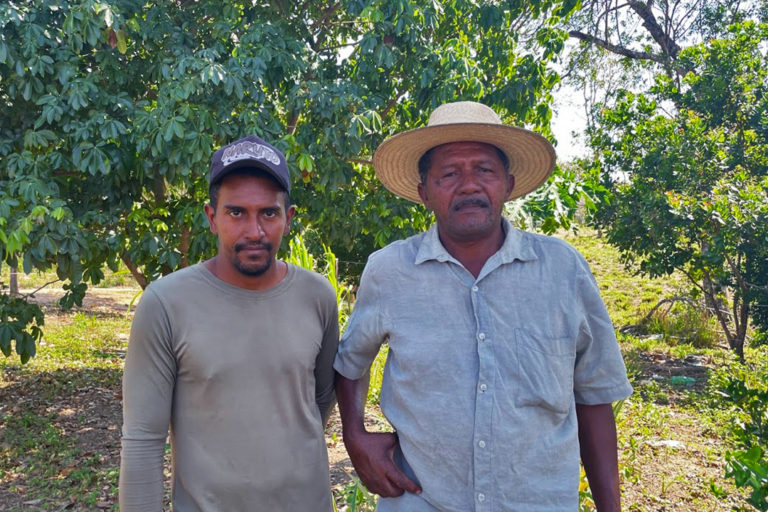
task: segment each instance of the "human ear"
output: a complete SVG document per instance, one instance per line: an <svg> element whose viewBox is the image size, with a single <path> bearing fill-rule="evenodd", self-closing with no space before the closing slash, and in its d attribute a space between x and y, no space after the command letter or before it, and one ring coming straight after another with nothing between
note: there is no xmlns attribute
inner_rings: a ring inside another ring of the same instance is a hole
<svg viewBox="0 0 768 512"><path fill-rule="evenodd" d="M217 235L217 230L215 222L215 209L210 203L206 203L204 207L204 211L208 220L210 232Z"/></svg>

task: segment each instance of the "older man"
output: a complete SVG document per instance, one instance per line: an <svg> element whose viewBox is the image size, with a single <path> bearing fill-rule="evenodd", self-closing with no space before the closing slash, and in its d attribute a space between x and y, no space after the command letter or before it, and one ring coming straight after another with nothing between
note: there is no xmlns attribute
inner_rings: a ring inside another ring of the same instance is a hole
<svg viewBox="0 0 768 512"><path fill-rule="evenodd" d="M442 105L433 112L427 127L398 134L382 143L374 157L374 167L383 185L399 196L422 203L435 214L436 224L426 232L392 244L371 255L361 280L355 308L341 342L334 366L340 375L336 387L343 423L344 442L361 480L381 497L378 511L433 511L573 511L578 509L579 457L584 464L599 511L619 511L616 433L611 403L632 393L612 326L586 261L570 246L559 239L518 231L502 215L504 203L534 190L546 180L554 166L555 152L547 140L531 131L504 125L492 109L472 101ZM382 343L390 345L381 394L381 407L396 433L367 433L363 421L368 369Z"/></svg>

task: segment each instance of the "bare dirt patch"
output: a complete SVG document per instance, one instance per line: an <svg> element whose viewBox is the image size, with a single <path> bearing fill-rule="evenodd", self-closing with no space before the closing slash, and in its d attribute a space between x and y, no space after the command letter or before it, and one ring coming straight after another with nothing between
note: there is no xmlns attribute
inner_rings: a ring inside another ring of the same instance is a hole
<svg viewBox="0 0 768 512"><path fill-rule="evenodd" d="M647 394L647 386L654 391L644 399L655 401L657 406L649 412L635 412L625 425L625 429L639 433L631 441L627 439L619 451L623 488L622 497L624 509L631 511L730 511L744 505L745 493L735 487L732 481L725 478L724 458L725 444L720 428L698 412L697 402L704 400L711 370L718 363L711 357L694 355L683 358L675 358L661 352L638 353L635 366L641 373L635 390L635 394Z"/></svg>

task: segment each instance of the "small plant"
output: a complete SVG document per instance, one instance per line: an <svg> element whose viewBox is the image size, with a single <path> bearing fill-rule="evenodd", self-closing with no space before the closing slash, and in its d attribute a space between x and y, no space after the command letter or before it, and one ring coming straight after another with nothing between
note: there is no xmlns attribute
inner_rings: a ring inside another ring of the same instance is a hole
<svg viewBox="0 0 768 512"><path fill-rule="evenodd" d="M755 333L750 341L750 346L753 347L768 346L768 331L763 332L759 331Z"/></svg>
<svg viewBox="0 0 768 512"><path fill-rule="evenodd" d="M380 350L371 366L370 371L369 390L368 388L367 402L372 405L378 405L380 401L380 396L384 369L389 349L388 345L383 345Z"/></svg>
<svg viewBox="0 0 768 512"><path fill-rule="evenodd" d="M302 235L298 234L289 241L289 253L286 259L288 262L306 269L320 273L324 275L332 285L334 289L339 310L339 317L340 329L345 326L351 307L351 287L343 282L338 275L338 259L330 248L324 244L323 247L325 264L324 268L320 268L318 261L311 253L306 244Z"/></svg>
<svg viewBox="0 0 768 512"><path fill-rule="evenodd" d="M582 467L580 470L579 489L579 507L578 512L591 512L596 509L593 497L587 480L585 471Z"/></svg>
<svg viewBox="0 0 768 512"><path fill-rule="evenodd" d="M334 500L334 510L337 512L372 512L376 509L377 499L375 495L366 489L359 479L356 478L350 482L342 489L340 497L341 503L340 507Z"/></svg>
<svg viewBox="0 0 768 512"><path fill-rule="evenodd" d="M687 298L675 297L660 302L647 314L638 327L643 334L661 334L668 343L673 345L680 344L689 344L697 348L711 348L717 345L719 339L717 322L715 318L704 310L697 307L694 302Z"/></svg>
<svg viewBox="0 0 768 512"><path fill-rule="evenodd" d="M12 345L15 345L15 351L19 356L22 364L26 363L36 354L36 344L41 338L43 334L42 328L44 321L43 310L36 304L30 303L19 297L12 297L5 293L0 293L0 350L5 357L10 357L12 350Z"/></svg>
<svg viewBox="0 0 768 512"><path fill-rule="evenodd" d="M750 367L738 362L718 371L713 378L714 385L726 402L730 403L734 413L731 425L731 430L737 449L727 453L726 475L734 480L738 488L750 488L750 495L747 501L759 511L768 511L768 458L765 453L768 446L768 347L760 347L755 356L756 362Z"/></svg>

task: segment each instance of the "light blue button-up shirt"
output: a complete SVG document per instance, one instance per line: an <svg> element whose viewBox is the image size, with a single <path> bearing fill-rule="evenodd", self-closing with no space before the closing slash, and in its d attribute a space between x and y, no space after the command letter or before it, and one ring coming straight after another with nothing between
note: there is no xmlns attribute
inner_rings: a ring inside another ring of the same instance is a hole
<svg viewBox="0 0 768 512"><path fill-rule="evenodd" d="M390 344L381 391L381 409L398 433L401 451L396 459L404 471L422 485L423 494L380 499L379 512L466 511L575 511L578 507L579 451L575 404L603 404L626 398L632 392L612 325L586 261L576 250L561 240L516 230L504 219L505 240L499 251L489 258L477 279L444 249L435 226L426 232L394 243L371 255L362 277L353 313L340 345L334 368L350 380L365 375L383 342Z"/></svg>

